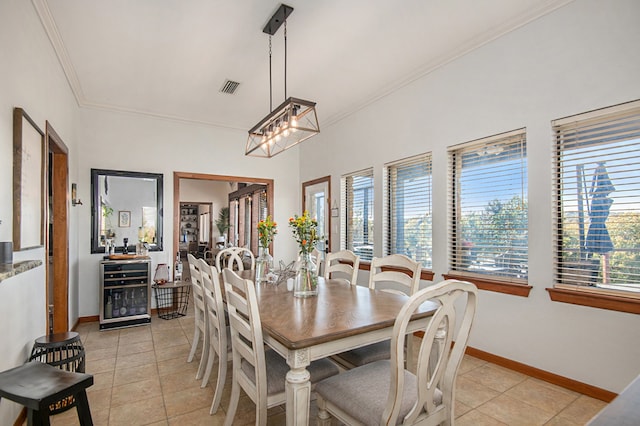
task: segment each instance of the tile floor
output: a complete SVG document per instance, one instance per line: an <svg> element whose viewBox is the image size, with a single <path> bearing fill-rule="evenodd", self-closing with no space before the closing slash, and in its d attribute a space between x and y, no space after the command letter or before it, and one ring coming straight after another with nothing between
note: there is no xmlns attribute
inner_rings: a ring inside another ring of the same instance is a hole
<svg viewBox="0 0 640 426"><path fill-rule="evenodd" d="M230 367L220 410L214 416L208 415L213 393L212 382L203 389L195 378L200 352L191 364L186 362L193 333L193 313L190 308L186 317L170 320L163 320L153 316L151 325L100 332L97 323L82 323L78 329L86 350L86 371L94 375L94 385L87 390L95 425L222 425L230 395ZM472 357L466 356L460 369L457 383L456 426L503 425L583 425L606 404L594 399ZM249 425L255 422L255 405L243 393L233 425ZM75 409L52 417L52 425L78 425ZM285 425L284 406L269 410L269 425ZM317 411L312 401L312 425Z"/></svg>

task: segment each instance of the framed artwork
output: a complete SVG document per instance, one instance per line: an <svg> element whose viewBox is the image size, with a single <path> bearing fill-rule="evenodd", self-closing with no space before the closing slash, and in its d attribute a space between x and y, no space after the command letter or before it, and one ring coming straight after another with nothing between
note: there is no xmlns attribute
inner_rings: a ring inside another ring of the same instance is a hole
<svg viewBox="0 0 640 426"><path fill-rule="evenodd" d="M129 211L119 211L118 226L121 227L130 227L131 225L131 212Z"/></svg>
<svg viewBox="0 0 640 426"><path fill-rule="evenodd" d="M14 149L13 164L13 243L15 251L24 250L44 245L44 210L45 206L44 197L44 175L46 155L44 133L35 123L22 108L16 107L13 114L13 145Z"/></svg>

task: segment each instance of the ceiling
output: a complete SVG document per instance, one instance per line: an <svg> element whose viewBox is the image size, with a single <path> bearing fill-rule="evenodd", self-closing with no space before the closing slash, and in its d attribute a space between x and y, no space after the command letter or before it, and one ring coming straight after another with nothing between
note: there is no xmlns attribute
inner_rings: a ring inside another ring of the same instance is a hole
<svg viewBox="0 0 640 426"><path fill-rule="evenodd" d="M261 30L281 4L276 0L32 0L55 50L79 105L84 107L123 111L229 128L247 130L269 112L269 37ZM285 3L295 8L287 22L288 47L287 96L316 101L321 128L336 122L357 110L466 53L568 3L573 0L315 0L290 0ZM282 26L273 37L273 107L284 101L284 32ZM241 84L233 95L219 92L227 78Z"/></svg>

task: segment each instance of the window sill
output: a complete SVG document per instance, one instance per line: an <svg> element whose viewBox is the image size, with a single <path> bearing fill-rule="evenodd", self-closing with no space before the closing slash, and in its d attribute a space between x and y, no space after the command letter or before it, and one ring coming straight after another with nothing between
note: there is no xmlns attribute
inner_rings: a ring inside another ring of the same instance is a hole
<svg viewBox="0 0 640 426"><path fill-rule="evenodd" d="M424 269L421 270L421 275L420 279L423 280L429 281L433 281L434 275L433 271ZM359 270L365 270L370 271L370 262L366 261L361 261L359 265ZM402 269L390 268L383 268L383 270L396 270L401 272L403 271Z"/></svg>
<svg viewBox="0 0 640 426"><path fill-rule="evenodd" d="M489 279L491 278L483 278L474 276L453 274L443 274L444 279L454 279L471 282L476 285L478 289L524 297L528 297L533 286L523 284L519 284Z"/></svg>
<svg viewBox="0 0 640 426"><path fill-rule="evenodd" d="M567 303L603 309L636 314L640 314L640 299L630 298L608 294L601 294L590 291L584 291L575 289L555 288L546 288L551 300L556 302Z"/></svg>

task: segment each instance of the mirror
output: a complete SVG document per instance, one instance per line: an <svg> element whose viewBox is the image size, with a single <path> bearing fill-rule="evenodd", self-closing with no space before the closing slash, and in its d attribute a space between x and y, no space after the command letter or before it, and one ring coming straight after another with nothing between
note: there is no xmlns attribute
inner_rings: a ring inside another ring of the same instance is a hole
<svg viewBox="0 0 640 426"><path fill-rule="evenodd" d="M92 230L91 253L105 253L108 244L114 244L117 252L124 252L124 238L128 240L128 252L132 254L136 253L136 245L139 241L147 244L150 251L161 251L163 239L162 207L163 203L163 174L95 169L91 169L92 207Z"/></svg>

